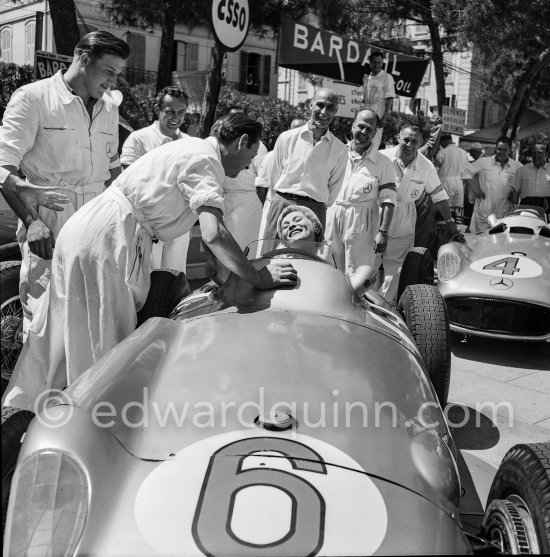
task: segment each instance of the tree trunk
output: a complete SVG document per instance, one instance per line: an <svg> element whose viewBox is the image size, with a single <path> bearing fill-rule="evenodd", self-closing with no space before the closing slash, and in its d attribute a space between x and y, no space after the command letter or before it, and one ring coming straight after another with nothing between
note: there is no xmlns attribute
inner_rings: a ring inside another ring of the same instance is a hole
<svg viewBox="0 0 550 557"><path fill-rule="evenodd" d="M550 46L540 53L538 57L527 69L520 79L505 118L502 128L502 134L507 136L511 130L513 132L509 138L514 139L518 123L521 116L521 112L526 103L526 97L528 96L531 84L535 81L539 74L547 65L550 61Z"/></svg>
<svg viewBox="0 0 550 557"><path fill-rule="evenodd" d="M432 57L434 68L436 84L437 100L439 115L442 116L442 108L445 104L446 97L445 86L444 63L439 27L437 23L431 21L426 23L430 33L432 48Z"/></svg>
<svg viewBox="0 0 550 557"><path fill-rule="evenodd" d="M57 53L62 55L73 56L75 47L80 39L80 35L77 23L75 7L73 0L50 0L49 4Z"/></svg>
<svg viewBox="0 0 550 557"><path fill-rule="evenodd" d="M215 114L221 88L222 80L221 76L223 57L226 51L216 40L215 45L212 50L212 54L213 62L210 74L207 81L204 94L201 113L200 126L200 137L204 138L207 137L214 122Z"/></svg>
<svg viewBox="0 0 550 557"><path fill-rule="evenodd" d="M174 10L170 9L170 3L167 4L163 2L162 7L162 29L160 53L157 75L156 90L159 91L163 88L172 84L172 66L174 43L175 19Z"/></svg>

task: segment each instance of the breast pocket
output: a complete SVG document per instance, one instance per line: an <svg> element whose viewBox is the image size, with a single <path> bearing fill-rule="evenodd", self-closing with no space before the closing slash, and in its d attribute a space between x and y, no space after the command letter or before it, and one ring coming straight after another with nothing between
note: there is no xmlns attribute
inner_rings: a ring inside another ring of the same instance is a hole
<svg viewBox="0 0 550 557"><path fill-rule="evenodd" d="M379 181L378 177L363 170L351 177L351 182L353 190L353 195L359 199L364 200L378 197L377 196Z"/></svg>
<svg viewBox="0 0 550 557"><path fill-rule="evenodd" d="M73 128L57 126L44 126L40 129L38 145L41 152L40 155L41 160L40 165L44 171L49 172L61 173L72 171L78 168L80 156L79 155L80 146L78 140L76 130Z"/></svg>
<svg viewBox="0 0 550 557"><path fill-rule="evenodd" d="M92 134L92 144L94 159L98 161L102 164L105 164L107 169L110 160L117 152L117 144L115 135L111 132L103 131L99 130Z"/></svg>

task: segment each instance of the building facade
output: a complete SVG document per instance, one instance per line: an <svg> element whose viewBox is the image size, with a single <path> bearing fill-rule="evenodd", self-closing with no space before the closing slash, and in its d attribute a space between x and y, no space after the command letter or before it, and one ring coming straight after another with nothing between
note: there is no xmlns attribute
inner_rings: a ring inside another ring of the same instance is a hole
<svg viewBox="0 0 550 557"><path fill-rule="evenodd" d="M0 61L19 64L34 64L35 45L40 50L56 53L48 1L24 0L15 4L3 2L0 6ZM98 7L94 0L75 0L77 19L81 34L97 30L106 30L123 39L130 45L131 53L124 76L130 84L143 83L155 84L160 53L161 35L160 27L150 30L116 27ZM250 32L243 46L236 52L228 53L224 59L223 78L239 90L253 96L277 96L276 40L268 37L260 38ZM176 26L173 49L173 83L184 85L191 97L190 109L199 111L202 100L202 93L212 61L211 51L216 41L208 27L188 27L180 24ZM36 43L36 12L44 13L42 38Z"/></svg>

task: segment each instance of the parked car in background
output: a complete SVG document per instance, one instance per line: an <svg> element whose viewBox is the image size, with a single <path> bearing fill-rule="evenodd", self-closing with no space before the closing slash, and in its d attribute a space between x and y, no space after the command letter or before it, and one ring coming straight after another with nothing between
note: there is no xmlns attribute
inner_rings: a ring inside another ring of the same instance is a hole
<svg viewBox="0 0 550 557"><path fill-rule="evenodd" d="M543 211L540 207L517 206L500 219L493 215L489 217L491 229L479 234L465 234L465 243L450 242L439 249L437 263L438 285L447 305L451 330L461 333L497 338L531 341L550 341L550 228Z"/></svg>

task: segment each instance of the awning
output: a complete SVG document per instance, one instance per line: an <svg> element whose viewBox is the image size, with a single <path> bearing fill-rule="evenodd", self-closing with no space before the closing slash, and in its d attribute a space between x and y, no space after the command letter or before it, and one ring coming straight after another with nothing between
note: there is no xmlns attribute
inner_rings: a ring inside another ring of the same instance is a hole
<svg viewBox="0 0 550 557"><path fill-rule="evenodd" d="M362 85L364 75L370 73L369 56L372 51L379 51L383 53L385 62L384 70L393 76L396 94L408 97L415 97L429 63L428 59L393 52L367 43L363 43L286 18L284 17L279 34L278 66L327 77L353 85Z"/></svg>
<svg viewBox="0 0 550 557"><path fill-rule="evenodd" d="M550 130L550 117L543 113L529 108L523 110L518 127L515 140L521 140L536 135L541 132ZM502 133L502 127L505 120L501 120L493 124L477 131L463 136L461 142L471 142L494 143Z"/></svg>

